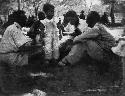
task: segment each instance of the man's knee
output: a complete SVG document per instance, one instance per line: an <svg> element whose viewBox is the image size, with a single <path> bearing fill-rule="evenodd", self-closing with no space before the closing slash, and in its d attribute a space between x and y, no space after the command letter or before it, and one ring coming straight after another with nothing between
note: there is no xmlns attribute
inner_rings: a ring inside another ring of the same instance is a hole
<svg viewBox="0 0 125 96"><path fill-rule="evenodd" d="M78 44L74 45L69 53L63 60L63 62L66 62L71 64L72 65L76 64L76 63L80 62L83 57L86 56L86 46L85 45L80 43L81 44Z"/></svg>

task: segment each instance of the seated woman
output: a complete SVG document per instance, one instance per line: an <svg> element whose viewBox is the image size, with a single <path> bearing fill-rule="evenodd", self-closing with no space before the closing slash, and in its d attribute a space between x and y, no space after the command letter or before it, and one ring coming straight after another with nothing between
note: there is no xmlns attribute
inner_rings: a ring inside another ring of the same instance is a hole
<svg viewBox="0 0 125 96"><path fill-rule="evenodd" d="M63 34L62 32L63 36L59 43L60 43L60 49L59 47L60 53L60 61L64 56L68 55L68 54L71 49L73 42L73 40L74 38L82 33L78 28L79 23L79 19L78 16L75 11L71 10L72 11L69 11L65 14L63 23L64 27L64 31Z"/></svg>
<svg viewBox="0 0 125 96"><path fill-rule="evenodd" d="M85 62L84 56L85 58L86 54L92 59L97 61L100 62L105 62L109 61L111 56L109 56L109 53L113 54L112 53L111 48L116 45L115 40L112 35L111 35L104 29L102 24L99 23L100 19L100 15L97 12L93 11L88 14L86 22L87 22L88 26L88 27L85 32L75 38L73 42L74 44L71 50L68 55L63 58L59 63L59 65L64 65L69 64L73 65L78 63L79 61L84 59Z"/></svg>

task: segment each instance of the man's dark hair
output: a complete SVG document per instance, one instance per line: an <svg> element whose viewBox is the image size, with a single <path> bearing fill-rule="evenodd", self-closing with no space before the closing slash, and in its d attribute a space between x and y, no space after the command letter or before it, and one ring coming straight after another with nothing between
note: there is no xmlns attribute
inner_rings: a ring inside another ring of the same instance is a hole
<svg viewBox="0 0 125 96"><path fill-rule="evenodd" d="M47 19L51 20L53 18L54 14L54 6L48 3L46 3L45 5L44 3L43 10L45 14Z"/></svg>
<svg viewBox="0 0 125 96"><path fill-rule="evenodd" d="M27 18L24 11L22 10L16 10L18 11L14 11L13 14L13 21L18 23L22 26L24 26L26 22Z"/></svg>
<svg viewBox="0 0 125 96"><path fill-rule="evenodd" d="M95 11L91 11L87 16L86 22L88 25L88 27L92 27L90 28L94 27L95 24L100 21L100 17L99 13Z"/></svg>
<svg viewBox="0 0 125 96"><path fill-rule="evenodd" d="M38 14L39 21L40 20L44 20L45 19L45 15L44 12L40 11Z"/></svg>
<svg viewBox="0 0 125 96"><path fill-rule="evenodd" d="M52 4L46 3L45 5L44 3L43 10L46 14L49 10L54 10L54 6Z"/></svg>
<svg viewBox="0 0 125 96"><path fill-rule="evenodd" d="M79 20L78 16L76 12L72 10L68 11L64 16L64 21L63 22L64 26L68 24L69 22L76 27L79 25Z"/></svg>

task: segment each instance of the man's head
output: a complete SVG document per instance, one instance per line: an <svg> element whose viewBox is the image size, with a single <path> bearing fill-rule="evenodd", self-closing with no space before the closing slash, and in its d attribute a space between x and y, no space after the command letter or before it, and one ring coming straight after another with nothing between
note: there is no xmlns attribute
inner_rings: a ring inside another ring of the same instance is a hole
<svg viewBox="0 0 125 96"><path fill-rule="evenodd" d="M94 27L95 24L100 21L100 15L95 11L91 11L87 16L86 22L88 25L88 27L92 27L90 28Z"/></svg>
<svg viewBox="0 0 125 96"><path fill-rule="evenodd" d="M85 12L83 10L79 13L83 14Z"/></svg>
<svg viewBox="0 0 125 96"><path fill-rule="evenodd" d="M44 20L45 19L45 15L44 12L40 11L38 14L39 21L40 20Z"/></svg>
<svg viewBox="0 0 125 96"><path fill-rule="evenodd" d="M67 25L69 22L72 26L73 24L76 29L79 24L79 19L77 13L75 11L71 10L72 11L68 11L64 16L64 22L63 20L64 27L67 26Z"/></svg>
<svg viewBox="0 0 125 96"><path fill-rule="evenodd" d="M47 19L51 20L53 18L54 14L54 6L48 3L46 3L45 5L44 3L43 10L45 14Z"/></svg>
<svg viewBox="0 0 125 96"><path fill-rule="evenodd" d="M79 18L85 20L85 17L83 9L80 13Z"/></svg>
<svg viewBox="0 0 125 96"><path fill-rule="evenodd" d="M64 16L64 20L63 22L64 28L64 30L68 32L74 32L76 28L77 28L79 24L79 20L78 16L76 12L72 10L68 11Z"/></svg>
<svg viewBox="0 0 125 96"><path fill-rule="evenodd" d="M22 10L16 10L18 11L14 11L13 14L13 18L14 22L20 23L18 24L22 27L24 27L25 26L27 18L24 11Z"/></svg>
<svg viewBox="0 0 125 96"><path fill-rule="evenodd" d="M59 18L59 21L61 21L61 18Z"/></svg>

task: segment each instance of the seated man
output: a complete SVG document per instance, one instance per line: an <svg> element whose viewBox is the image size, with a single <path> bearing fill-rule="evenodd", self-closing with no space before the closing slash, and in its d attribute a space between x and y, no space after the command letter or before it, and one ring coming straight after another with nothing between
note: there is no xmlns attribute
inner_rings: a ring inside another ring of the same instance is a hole
<svg viewBox="0 0 125 96"><path fill-rule="evenodd" d="M123 67L122 72L122 76L121 89L120 94L117 95L120 96L124 96L125 94L125 38L124 37L120 37L122 38L119 38L118 43L118 45L114 47L112 47L112 51L123 59L121 60L122 62L122 69Z"/></svg>
<svg viewBox="0 0 125 96"><path fill-rule="evenodd" d="M32 41L32 40L26 37L22 32L21 28L25 26L26 19L25 12L20 10L13 12L13 24L9 26L8 26L4 33L3 37L0 43L0 82L2 90L8 93L9 94L10 92L10 94L17 91L20 92L23 90L23 91L26 89L22 89L23 85L29 86L29 84L31 84L30 88L32 89L33 85L33 81L32 80L29 76L27 70L28 60L29 56L35 55L34 54L34 49L41 48L41 45L32 45L31 47ZM29 52L29 50L31 51L33 52ZM35 54L37 54L36 51ZM23 81L24 79L25 81L25 82Z"/></svg>
<svg viewBox="0 0 125 96"><path fill-rule="evenodd" d="M78 36L74 39L74 45L71 50L69 54L62 59L59 63L59 65L64 65L69 64L73 65L77 63L84 57L88 55L88 56L94 60L102 62L103 60L104 62L107 57L107 52L109 55L110 51L112 54L111 49L114 45L115 47L115 41L113 37L102 27L104 26L98 23L100 21L100 17L98 13L94 11L93 11L89 13L87 17L87 21L86 21L88 25L88 27L85 32Z"/></svg>
<svg viewBox="0 0 125 96"><path fill-rule="evenodd" d="M60 42L60 47L59 45L60 49L59 48L60 52L60 59L59 57L60 61L63 57L64 59L64 56L68 55L69 51L70 52L73 42L73 40L74 38L82 33L79 29L78 27L79 23L79 19L77 13L75 11L71 10L72 11L69 11L65 14L63 23L65 32L63 32L63 36L64 35L60 41L59 44Z"/></svg>

